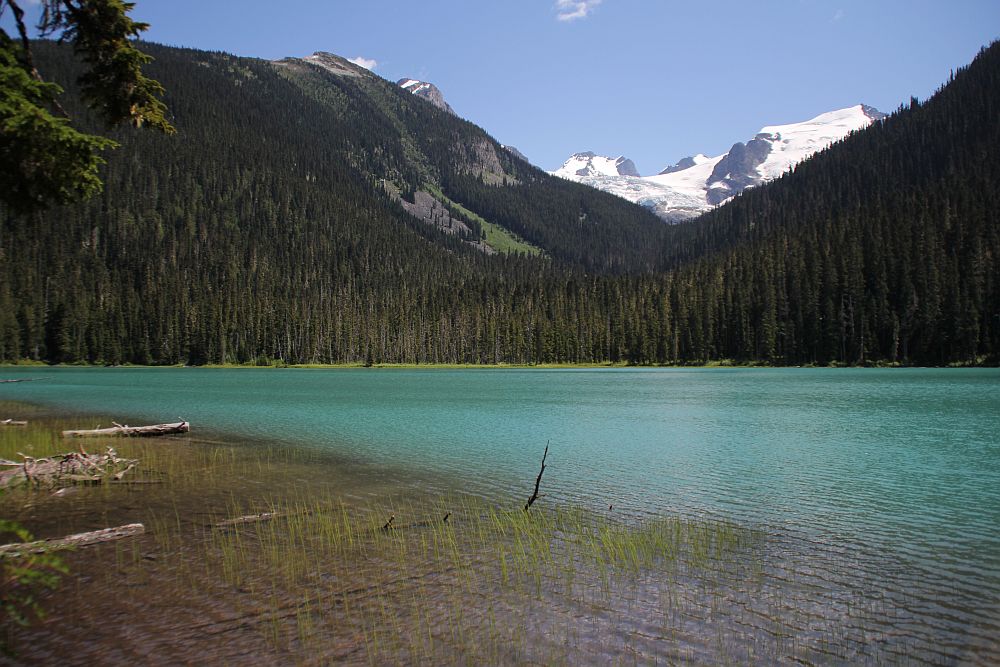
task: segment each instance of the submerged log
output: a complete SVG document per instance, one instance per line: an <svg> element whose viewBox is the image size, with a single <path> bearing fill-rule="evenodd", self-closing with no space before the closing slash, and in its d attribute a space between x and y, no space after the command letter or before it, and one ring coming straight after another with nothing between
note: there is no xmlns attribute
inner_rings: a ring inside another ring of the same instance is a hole
<svg viewBox="0 0 1000 667"><path fill-rule="evenodd" d="M265 512L259 514L242 516L218 522L213 525L217 528L223 528L273 520L273 519L291 515L291 513L285 512Z"/></svg>
<svg viewBox="0 0 1000 667"><path fill-rule="evenodd" d="M299 510L264 512L263 513L241 516L217 522L211 525L215 528L229 528L249 524L269 521L281 518L288 518L298 516L308 516L313 514L315 510L307 509Z"/></svg>
<svg viewBox="0 0 1000 667"><path fill-rule="evenodd" d="M63 437L105 437L112 436L135 437L146 437L186 433L190 431L190 426L187 421L136 427L114 423L114 427L85 430L67 430L62 432Z"/></svg>
<svg viewBox="0 0 1000 667"><path fill-rule="evenodd" d="M0 558L15 557L30 553L41 553L61 549L68 549L112 541L143 534L145 531L143 523L135 523L116 527L75 534L62 538L56 538L29 542L8 544L0 546Z"/></svg>
<svg viewBox="0 0 1000 667"><path fill-rule="evenodd" d="M9 419L0 420L0 425L5 426L25 426L29 423L26 421L17 420Z"/></svg>

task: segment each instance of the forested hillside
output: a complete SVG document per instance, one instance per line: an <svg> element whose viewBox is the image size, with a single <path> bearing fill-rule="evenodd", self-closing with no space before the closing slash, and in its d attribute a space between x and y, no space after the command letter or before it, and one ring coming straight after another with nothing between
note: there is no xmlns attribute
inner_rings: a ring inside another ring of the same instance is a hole
<svg viewBox="0 0 1000 667"><path fill-rule="evenodd" d="M1000 193L996 187L1000 176L1000 44L994 44L924 104L913 100L909 106L802 163L793 172L767 186L747 190L735 201L679 228L665 249L673 266L686 266L676 277L694 290L682 299L700 305L700 316L687 327L704 333L692 335L693 356L751 358L800 363L904 361L924 364L971 363L986 356L995 360L1000 344Z"/></svg>
<svg viewBox="0 0 1000 667"><path fill-rule="evenodd" d="M316 129L322 132L336 132L343 144L338 156L361 173L410 199L416 189L442 193L447 205L455 203L537 247L557 260L598 273L623 273L661 269L663 258L658 249L668 232L650 211L601 192L553 177L509 153L481 129L335 55L323 53L304 59L286 59L277 63L277 71L324 107L336 120ZM477 218L464 221L477 227Z"/></svg>
<svg viewBox="0 0 1000 667"><path fill-rule="evenodd" d="M585 362L694 363L723 358L781 364L898 362L928 364L996 362L1000 316L998 285L997 167L990 156L998 154L998 49L993 46L932 101L906 109L832 148L771 185L754 189L700 220L670 228L640 208L590 188L552 178L507 153L482 131L363 71L337 75L342 59L270 62L145 44L155 59L148 72L164 84L177 135L168 138L118 130L121 148L108 155L105 192L89 202L21 218L0 212L0 359L98 363L439 362L496 363ZM543 251L541 256L488 254L407 214L394 197L430 191L467 218L476 234L480 219ZM36 57L44 75L61 81L71 91L64 105L78 118L85 114L72 100L72 54L49 43L38 43Z"/></svg>

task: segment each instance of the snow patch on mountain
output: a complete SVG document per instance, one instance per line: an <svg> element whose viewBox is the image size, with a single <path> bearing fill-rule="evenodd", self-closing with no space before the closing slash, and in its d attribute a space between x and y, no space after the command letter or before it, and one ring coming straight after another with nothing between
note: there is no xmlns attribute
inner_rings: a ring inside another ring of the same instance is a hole
<svg viewBox="0 0 1000 667"><path fill-rule="evenodd" d="M771 145L771 149L764 161L756 168L763 180L771 180L780 176L791 167L835 142L847 136L850 132L867 126L873 121L861 104L849 108L825 113L805 122L782 125L765 126L756 137L768 141Z"/></svg>
<svg viewBox="0 0 1000 667"><path fill-rule="evenodd" d="M639 173L631 160L622 156L611 158L597 155L592 152L589 151L575 154L568 159L560 169L551 173L570 180L606 176L617 176L638 177Z"/></svg>
<svg viewBox="0 0 1000 667"><path fill-rule="evenodd" d="M713 157L700 154L684 158L653 176L641 177L630 159L599 156L591 152L574 154L552 174L601 189L647 207L668 222L677 222L692 218L726 201L745 189L777 178L798 163L835 142L885 116L873 107L859 104L852 107L822 114L810 120L791 124L767 126L746 143L738 142L726 153Z"/></svg>
<svg viewBox="0 0 1000 667"><path fill-rule="evenodd" d="M446 101L442 93L434 84L410 78L404 78L397 81L397 85L409 92L428 101L435 106L453 115L457 115Z"/></svg>

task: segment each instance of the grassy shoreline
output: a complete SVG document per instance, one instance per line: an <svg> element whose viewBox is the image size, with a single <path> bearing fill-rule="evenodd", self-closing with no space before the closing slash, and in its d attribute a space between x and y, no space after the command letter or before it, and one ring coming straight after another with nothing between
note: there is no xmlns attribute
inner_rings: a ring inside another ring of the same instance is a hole
<svg viewBox="0 0 1000 667"><path fill-rule="evenodd" d="M886 601L861 587L809 592L811 572L830 564L816 561L808 543L791 542L769 528L741 525L706 516L649 511L638 517L609 506L583 508L557 501L558 489L547 499L524 512L522 495L484 498L468 493L457 479L446 485L371 472L306 448L259 441L204 440L194 436L147 439L86 440L88 452L112 444L121 455L142 460L137 486L72 486L56 495L52 489L25 489L0 495L0 518L18 520L42 539L135 522L146 525L145 536L61 553L71 572L57 591L38 594L49 618L26 627L0 623L0 641L25 662L144 663L150 655L170 655L178 662L240 663L250 656L281 663L415 664L613 664L654 663L742 664L796 661L815 664L892 662L918 647L885 626ZM105 417L68 417L57 408L0 402L0 417L28 418L29 427L0 429L0 458L50 455L76 448L59 436L60 430ZM218 523L265 512L271 520L219 527ZM132 640L122 648L121 627Z"/></svg>
<svg viewBox="0 0 1000 667"><path fill-rule="evenodd" d="M719 573L749 581L762 569L759 550L763 534L721 521L662 516L644 519L542 503L525 513L522 498L485 499L465 494L458 485L451 492L375 477L363 480L307 449L200 440L187 436L155 439L87 439L88 452L114 446L120 455L141 459L137 486L83 485L12 490L0 495L0 516L21 522L40 539L139 521L147 527L141 537L60 553L70 571L57 590L38 594L48 618L23 628L10 623L0 629L0 640L23 659L102 661L119 649L113 623L126 623L140 643L191 661L233 661L248 649L280 661L334 660L362 664L401 662L539 662L560 664L657 654L639 630L615 631L619 616L648 593L648 577L687 587L692 597L708 585L716 607L728 586ZM0 429L0 458L49 456L74 449L81 441L64 441L59 433L86 418L61 416L54 409L7 402L0 408L29 419L28 427ZM581 648L574 647L580 605L603 624L599 635ZM688 603L679 598L665 598L655 616L665 629ZM275 519L219 529L220 521L267 512ZM717 646L718 654L739 655L736 645ZM666 629L656 642L668 641Z"/></svg>

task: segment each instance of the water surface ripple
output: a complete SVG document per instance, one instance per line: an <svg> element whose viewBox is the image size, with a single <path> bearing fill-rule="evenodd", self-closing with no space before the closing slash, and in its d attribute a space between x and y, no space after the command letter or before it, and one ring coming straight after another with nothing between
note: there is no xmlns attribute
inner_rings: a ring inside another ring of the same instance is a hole
<svg viewBox="0 0 1000 667"><path fill-rule="evenodd" d="M1000 659L1000 371L990 369L713 369L475 370L81 369L5 368L0 377L45 377L45 381L0 385L0 398L159 421L187 418L197 429L293 442L326 449L392 472L446 476L468 491L490 497L526 496L546 442L552 445L544 485L551 501L596 508L611 506L636 515L666 513L717 516L768 531L769 577L788 583L780 600L746 600L745 613L773 619L777 608L787 607L786 621L806 635L835 618L854 647L851 660L888 658L927 663L989 663Z"/></svg>

